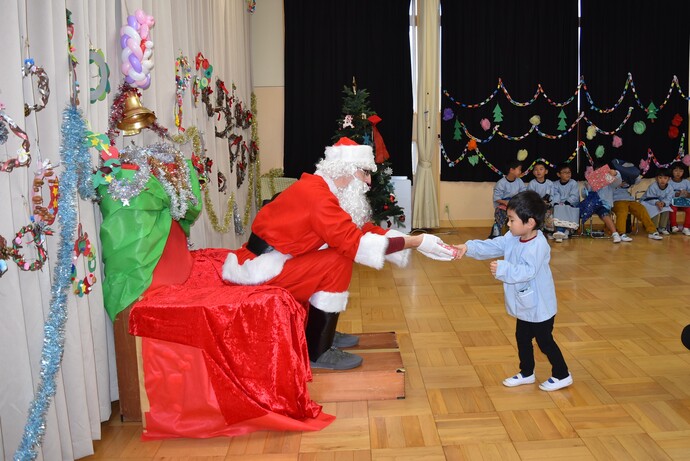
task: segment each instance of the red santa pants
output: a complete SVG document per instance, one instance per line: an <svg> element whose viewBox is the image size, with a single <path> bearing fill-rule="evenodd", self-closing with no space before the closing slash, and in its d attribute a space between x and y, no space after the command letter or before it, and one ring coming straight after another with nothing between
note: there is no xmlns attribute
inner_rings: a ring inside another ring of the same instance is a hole
<svg viewBox="0 0 690 461"><path fill-rule="evenodd" d="M307 304L310 300L314 306L321 310L329 312L339 312L344 310L347 300L347 291L352 277L353 261L340 254L332 248L322 250L309 253L292 258L285 262L282 272L277 276L265 282L266 285L282 287L289 291L298 302ZM318 298L322 302L314 302L314 294L325 295Z"/></svg>

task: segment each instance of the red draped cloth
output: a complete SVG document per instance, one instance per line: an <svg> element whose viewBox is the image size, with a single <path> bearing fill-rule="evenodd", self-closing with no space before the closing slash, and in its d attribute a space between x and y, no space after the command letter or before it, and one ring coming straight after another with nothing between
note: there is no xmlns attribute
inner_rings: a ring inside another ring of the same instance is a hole
<svg viewBox="0 0 690 461"><path fill-rule="evenodd" d="M184 437L212 437L220 435L238 435L258 430L319 430L331 423L335 417L320 412L322 407L308 397L307 382L312 379L304 333L306 311L287 291L280 288L264 286L247 287L226 285L220 277L228 249L205 249L191 252L192 262L190 275L184 283L169 285L160 283L161 278L179 276L180 271L186 272L184 265L164 264L165 270L154 272L154 283L133 307L130 316L130 334L145 337L143 344L144 380L150 404L143 438ZM171 252L167 244L161 264ZM168 244L177 237L173 228Z"/></svg>

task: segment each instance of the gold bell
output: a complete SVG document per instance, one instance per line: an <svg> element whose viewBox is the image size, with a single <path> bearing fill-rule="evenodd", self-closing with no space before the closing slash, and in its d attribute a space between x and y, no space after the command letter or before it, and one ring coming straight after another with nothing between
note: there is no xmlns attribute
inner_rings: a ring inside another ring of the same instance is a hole
<svg viewBox="0 0 690 461"><path fill-rule="evenodd" d="M124 136L129 136L137 134L144 128L150 127L156 120L155 113L143 106L136 91L131 91L125 101L122 121L117 124L117 128L121 130Z"/></svg>

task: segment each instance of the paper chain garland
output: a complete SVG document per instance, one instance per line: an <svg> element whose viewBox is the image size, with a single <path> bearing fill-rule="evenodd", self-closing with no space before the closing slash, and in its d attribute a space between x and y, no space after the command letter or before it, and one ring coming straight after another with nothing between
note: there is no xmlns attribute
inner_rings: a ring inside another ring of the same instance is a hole
<svg viewBox="0 0 690 461"><path fill-rule="evenodd" d="M649 114L649 107L645 107L642 103L636 91L633 79L632 74L628 73L622 94L618 101L610 108L601 108L597 107L587 89L584 76L582 76L572 96L563 102L557 102L548 97L541 84L537 84L537 89L533 97L529 100L525 102L514 101L500 77L496 88L489 96L479 103L464 103L456 100L445 88L442 93L452 102L459 107L472 109L481 107L489 103L497 94L499 90L503 91L506 98L511 104L520 107L525 107L531 105L541 96L551 105L557 107L563 107L573 102L581 89L583 90L592 110L602 113L609 113L616 109L622 102L629 88L632 90L634 98L641 109ZM666 97L657 110L661 110L667 103L674 86L683 99L690 100L689 96L685 95L679 83L678 77L674 75L668 92Z"/></svg>
<svg viewBox="0 0 690 461"><path fill-rule="evenodd" d="M580 121L583 120L589 125L593 127L597 133L608 135L613 135L622 130L629 120L632 114L634 107L629 107L626 116L616 129L609 131L605 131L597 126L582 113L575 120L564 132L558 135L547 134L542 131L537 124L533 124L527 132L518 136L511 136L500 131L500 125L494 125L491 135L484 139L479 138L471 134L463 122L455 121L458 124L468 138L474 140L478 143L488 143L497 135L507 140L516 141L523 140L533 132L535 132L540 136L545 138L554 140L563 138L575 129Z"/></svg>
<svg viewBox="0 0 690 461"><path fill-rule="evenodd" d="M4 105L0 102L0 145L6 143L8 138L8 132L5 123L15 135L22 139L22 147L18 152L18 156L15 158L11 158L1 163L0 164L0 171L11 173L14 168L29 166L31 162L30 147L30 143L27 134L15 123L13 119L6 114Z"/></svg>
<svg viewBox="0 0 690 461"><path fill-rule="evenodd" d="M182 126L183 102L183 98L186 91L190 84L191 78L191 66L189 65L187 57L181 54L176 60L175 63L176 100L174 112L175 125L181 133L185 130Z"/></svg>

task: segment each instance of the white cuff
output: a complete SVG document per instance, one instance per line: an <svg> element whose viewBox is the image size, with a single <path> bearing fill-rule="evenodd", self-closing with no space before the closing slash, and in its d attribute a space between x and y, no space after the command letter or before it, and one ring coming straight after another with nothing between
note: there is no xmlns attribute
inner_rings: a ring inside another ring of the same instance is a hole
<svg viewBox="0 0 690 461"><path fill-rule="evenodd" d="M384 267L385 259L384 259L388 244L388 238L384 236L373 233L366 233L361 237L355 258L355 262L374 268L378 270Z"/></svg>

